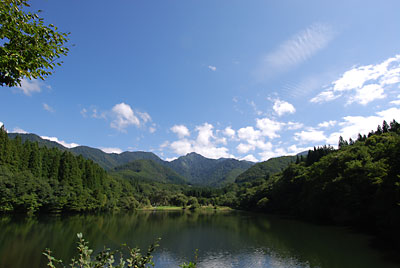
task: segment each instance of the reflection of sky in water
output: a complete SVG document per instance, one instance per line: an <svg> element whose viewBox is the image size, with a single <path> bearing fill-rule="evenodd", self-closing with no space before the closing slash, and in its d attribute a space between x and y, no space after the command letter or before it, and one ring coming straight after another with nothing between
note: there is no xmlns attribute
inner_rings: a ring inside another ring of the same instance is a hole
<svg viewBox="0 0 400 268"><path fill-rule="evenodd" d="M303 263L292 256L281 256L274 252L266 252L262 249L246 248L241 253L234 255L227 251L217 252L207 252L197 260L198 268L263 268L267 267L276 268L309 268L310 266L307 262ZM155 254L154 259L157 267L177 267L184 262L189 262L183 259L174 257L174 254L164 249L163 251Z"/></svg>
<svg viewBox="0 0 400 268"><path fill-rule="evenodd" d="M390 268L398 266L382 261L382 254L368 247L369 236L349 232L342 228L318 226L296 221L278 218L267 215L238 212L221 213L209 212L144 212L128 214L115 214L79 215L20 219L8 216L0 218L0 267L24 268L29 267L45 267L45 259L41 253L46 247L51 248L56 257L68 262L76 253L76 233L82 232L92 248L97 252L101 251L105 245L113 249L119 248L123 242L133 247L139 246L144 254L148 246L155 241L157 237L161 237L160 246L153 254L156 268L165 268L176 267L185 262L193 261L195 250L198 249L198 268L226 267L251 268L265 267L312 268Z"/></svg>

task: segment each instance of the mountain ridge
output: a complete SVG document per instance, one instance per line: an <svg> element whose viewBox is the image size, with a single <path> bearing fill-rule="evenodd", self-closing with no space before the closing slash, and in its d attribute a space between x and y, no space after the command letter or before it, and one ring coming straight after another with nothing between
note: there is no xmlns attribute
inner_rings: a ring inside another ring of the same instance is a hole
<svg viewBox="0 0 400 268"><path fill-rule="evenodd" d="M159 165L171 169L179 175L185 178L188 183L196 185L211 186L222 186L228 183L234 182L237 176L255 164L252 162L230 158L211 159L194 152L189 153L172 161L167 161L163 160L155 154L151 152L138 151L134 152L126 151L119 154L113 153L106 153L100 149L87 146L80 146L68 148L56 142L45 139L33 133L7 133L11 138L20 137L23 142L28 141L38 142L39 146L54 147L64 151L69 151L76 155L80 155L95 162L109 172L120 166L122 166L136 160L150 160ZM153 165L145 165L149 167ZM160 169L158 166L156 169Z"/></svg>

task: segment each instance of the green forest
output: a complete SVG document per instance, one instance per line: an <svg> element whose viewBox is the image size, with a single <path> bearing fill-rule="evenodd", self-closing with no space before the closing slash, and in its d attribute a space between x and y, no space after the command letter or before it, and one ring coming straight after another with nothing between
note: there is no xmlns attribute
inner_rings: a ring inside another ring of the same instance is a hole
<svg viewBox="0 0 400 268"><path fill-rule="evenodd" d="M0 211L4 213L20 212L25 213L46 213L100 211L125 209L130 210L142 207L163 206L227 206L237 209L287 215L316 222L357 226L384 233L399 234L397 228L400 223L400 124L394 121L389 124L384 121L382 126L366 135L359 135L357 140L347 141L340 137L338 149L328 146L315 148L304 154L274 158L254 165L238 176L234 182L221 187L199 186L191 185L184 176L167 167L148 159L137 159L107 171L91 160L65 150L50 148L28 140L23 141L17 134L14 139L9 138L4 126L0 130Z"/></svg>
<svg viewBox="0 0 400 268"><path fill-rule="evenodd" d="M91 160L68 151L53 147L40 146L38 142L24 141L17 135L14 139L10 139L3 125L0 131L0 212L7 213L16 212L25 213L43 212L48 213L97 211L104 211L124 209L130 210L141 207L168 205L184 206L194 204L208 205L216 203L222 190L208 187L196 187L186 184L186 180L172 170L151 160L136 160L107 171Z"/></svg>
<svg viewBox="0 0 400 268"><path fill-rule="evenodd" d="M252 210L291 216L320 223L347 225L375 232L388 237L398 245L400 218L400 124L395 121L388 124L384 121L382 126L378 126L377 131L372 131L367 135L359 135L357 140L351 140L347 141L340 137L338 150L327 146L311 149L306 157L298 156L296 162L289 165L284 171L271 175L263 171L264 162L257 164L237 178L237 184L232 187L232 192L227 193L232 203L230 205L243 210ZM249 174L246 179L244 174Z"/></svg>

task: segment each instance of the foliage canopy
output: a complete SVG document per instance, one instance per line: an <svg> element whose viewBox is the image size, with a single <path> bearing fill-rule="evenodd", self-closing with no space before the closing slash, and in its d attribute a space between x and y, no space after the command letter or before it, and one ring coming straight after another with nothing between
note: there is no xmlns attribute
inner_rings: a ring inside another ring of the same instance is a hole
<svg viewBox="0 0 400 268"><path fill-rule="evenodd" d="M51 24L45 26L43 18L39 17L40 10L35 13L23 11L30 6L26 0L2 0L0 3L0 85L11 87L21 85L21 80L25 77L31 79L39 78L43 80L54 72L54 67L61 65L60 57L67 54L69 50L65 45L68 40L69 33L59 32L57 27Z"/></svg>

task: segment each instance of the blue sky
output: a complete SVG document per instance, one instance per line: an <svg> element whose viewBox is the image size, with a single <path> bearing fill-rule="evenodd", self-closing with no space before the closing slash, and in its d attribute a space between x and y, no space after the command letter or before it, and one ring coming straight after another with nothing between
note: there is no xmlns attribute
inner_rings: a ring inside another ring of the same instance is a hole
<svg viewBox="0 0 400 268"><path fill-rule="evenodd" d="M155 1L70 1L31 0L33 10L41 9L46 22L56 24L62 31L70 32L70 52L54 75L43 81L24 80L20 88L1 88L0 93L0 124L4 123L9 132L29 132L58 141L67 146L85 145L102 149L107 152L136 151L151 151L168 160L193 151L210 158L231 157L256 161L261 161L276 156L298 153L316 145L330 144L336 146L340 135L347 139L361 132L366 134L384 120L400 119L400 1L304 1L175 0Z"/></svg>

